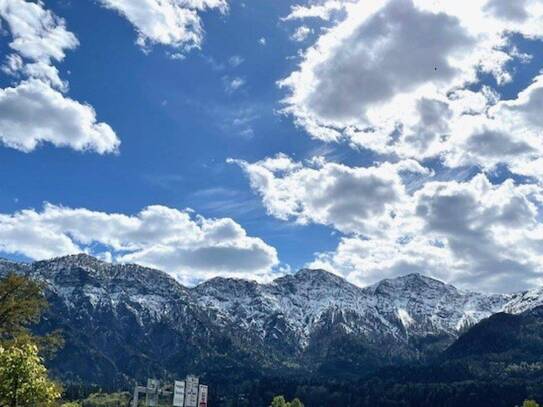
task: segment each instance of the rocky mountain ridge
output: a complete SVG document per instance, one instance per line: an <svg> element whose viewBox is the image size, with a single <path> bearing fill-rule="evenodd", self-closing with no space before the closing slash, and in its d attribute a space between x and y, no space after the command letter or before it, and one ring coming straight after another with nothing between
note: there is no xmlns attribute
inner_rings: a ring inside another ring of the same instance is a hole
<svg viewBox="0 0 543 407"><path fill-rule="evenodd" d="M161 375L191 371L209 372L216 368L218 374L247 374L280 372L285 369L323 375L340 373L359 374L386 364L427 360L445 349L468 327L498 312L520 313L543 304L543 289L508 295L493 295L464 291L434 279L415 274L384 280L370 287L360 288L335 275L322 270L302 270L295 274L281 277L268 284L236 279L215 278L192 288L184 287L166 273L135 265L110 264L87 255L75 255L28 264L0 260L0 274L16 272L44 282L52 306L39 329L63 329L68 344L54 363L59 374L98 383L114 380L120 382L147 375L150 369ZM82 361L101 368L91 374L76 368Z"/></svg>

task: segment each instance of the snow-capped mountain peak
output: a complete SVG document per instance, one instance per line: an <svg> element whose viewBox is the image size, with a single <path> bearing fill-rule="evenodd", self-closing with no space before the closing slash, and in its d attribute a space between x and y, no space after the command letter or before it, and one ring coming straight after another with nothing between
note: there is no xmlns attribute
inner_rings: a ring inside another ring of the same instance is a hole
<svg viewBox="0 0 543 407"><path fill-rule="evenodd" d="M143 329L146 324L160 322L174 330L179 330L181 321L198 320L210 330L228 332L241 342L248 341L259 349L267 349L291 355L313 352L329 339L339 335L346 335L364 343L379 344L385 354L413 357L426 354L425 343L442 348L453 341L464 329L493 314L502 311L519 313L543 304L543 289L512 295L491 295L460 290L449 284L418 274L383 280L369 287L361 288L336 275L323 270L304 269L295 274L283 276L267 284L233 278L214 278L193 288L185 288L164 272L130 264L111 264L86 255L74 255L29 264L0 261L0 274L12 271L25 273L46 283L55 302L62 305L62 311L90 319L94 314L120 315L134 321Z"/></svg>

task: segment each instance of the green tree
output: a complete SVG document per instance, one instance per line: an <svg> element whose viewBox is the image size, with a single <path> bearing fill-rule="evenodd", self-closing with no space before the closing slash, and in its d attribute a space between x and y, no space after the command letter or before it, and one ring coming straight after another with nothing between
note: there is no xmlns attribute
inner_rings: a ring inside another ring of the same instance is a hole
<svg viewBox="0 0 543 407"><path fill-rule="evenodd" d="M47 302L43 294L43 287L39 284L25 277L12 274L0 281L0 338L5 339L11 339L22 334L28 333L28 326L39 321L40 316L47 306Z"/></svg>
<svg viewBox="0 0 543 407"><path fill-rule="evenodd" d="M273 400L272 399L271 407L304 407L304 404L297 398L290 402L287 402L284 396L280 395L281 396L275 396Z"/></svg>
<svg viewBox="0 0 543 407"><path fill-rule="evenodd" d="M532 400L525 400L523 403L522 407L539 407L539 405L536 401Z"/></svg>
<svg viewBox="0 0 543 407"><path fill-rule="evenodd" d="M0 281L0 342L5 344L18 338L24 337L31 340L36 343L39 348L42 355L49 358L57 349L63 345L63 341L59 332L53 332L47 335L41 336L32 336L29 330L29 326L39 321L42 314L48 305L47 301L43 293L43 286L40 284L26 277L14 274L11 274Z"/></svg>
<svg viewBox="0 0 543 407"><path fill-rule="evenodd" d="M275 396L273 400L272 399L271 407L289 407L289 405L286 401L284 397L285 396Z"/></svg>
<svg viewBox="0 0 543 407"><path fill-rule="evenodd" d="M43 360L38 351L38 346L28 338L18 339L13 341L8 345L0 345L0 405L12 407L51 406L60 398L61 392L60 387L48 378L46 368L43 364Z"/></svg>
<svg viewBox="0 0 543 407"><path fill-rule="evenodd" d="M62 345L62 339L58 333L42 336L33 336L29 329L32 324L38 322L47 305L42 285L23 276L12 274L0 280L0 405L13 407L34 406L49 406L60 397L60 387L48 378L46 368L43 363L43 357L49 355Z"/></svg>

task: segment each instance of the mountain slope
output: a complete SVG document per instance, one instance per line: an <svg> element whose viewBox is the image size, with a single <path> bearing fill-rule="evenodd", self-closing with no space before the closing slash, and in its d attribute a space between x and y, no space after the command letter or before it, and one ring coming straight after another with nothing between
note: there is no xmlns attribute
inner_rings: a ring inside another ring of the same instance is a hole
<svg viewBox="0 0 543 407"><path fill-rule="evenodd" d="M233 279L215 278L193 288L184 287L163 272L134 265L109 264L86 255L77 255L28 264L0 261L0 275L11 271L28 275L45 283L51 308L37 329L44 331L61 328L67 344L51 363L52 369L66 380L117 386L136 378L142 380L151 374L163 377L193 372L206 375L212 380L222 381L285 373L328 376L361 376L382 366L428 360L448 347L468 327L495 313L506 310L513 312L529 310L543 300L538 291L509 295L490 295L462 291L436 280L416 274L382 281L370 287L360 288L335 275L322 270L305 270L279 278L269 284Z"/></svg>
<svg viewBox="0 0 543 407"><path fill-rule="evenodd" d="M217 373L224 376L231 375L235 378L237 370L250 371L252 364L246 352L233 344L231 338L221 332L194 303L190 291L162 272L133 265L111 265L85 255L79 255L33 263L22 269L25 273L46 283L50 308L37 329L43 331L61 329L66 344L50 363L53 370L66 381L80 381L116 387L124 385L133 378L144 380L151 374L166 376L174 373L180 376L191 371Z"/></svg>
<svg viewBox="0 0 543 407"><path fill-rule="evenodd" d="M497 313L480 322L464 334L451 346L443 353L448 360L458 359L466 359L484 361L496 361L514 363L537 363L541 364L543 352L543 307L540 306L517 315L502 313ZM540 368L543 372L543 364Z"/></svg>
<svg viewBox="0 0 543 407"><path fill-rule="evenodd" d="M230 279L213 279L197 287L193 291L198 302L220 326L235 326L239 332L249 332L268 346L289 350L299 355L317 353L323 356L323 346L333 347L334 339L356 338L363 341L366 347L378 346L380 355L380 363L390 363L404 360L423 359L433 350L440 351L453 341L463 329L500 310L512 299L506 295L488 295L461 291L456 288L433 279L414 274L391 280L384 280L368 288L359 288L332 274L321 270L302 270L296 274L280 278L269 284L262 285L252 282Z"/></svg>

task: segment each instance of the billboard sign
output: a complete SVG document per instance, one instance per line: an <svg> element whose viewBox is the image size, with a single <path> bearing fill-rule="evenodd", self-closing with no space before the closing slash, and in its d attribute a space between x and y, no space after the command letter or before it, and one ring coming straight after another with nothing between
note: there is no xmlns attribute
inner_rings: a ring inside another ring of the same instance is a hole
<svg viewBox="0 0 543 407"><path fill-rule="evenodd" d="M207 407L208 405L208 386L204 385L199 385L199 386L198 407Z"/></svg>
<svg viewBox="0 0 543 407"><path fill-rule="evenodd" d="M178 407L184 407L185 405L185 381L175 381L174 387L174 391L173 406Z"/></svg>
<svg viewBox="0 0 543 407"><path fill-rule="evenodd" d="M194 376L189 375L186 379L185 407L198 407L198 398L199 382L199 378Z"/></svg>

